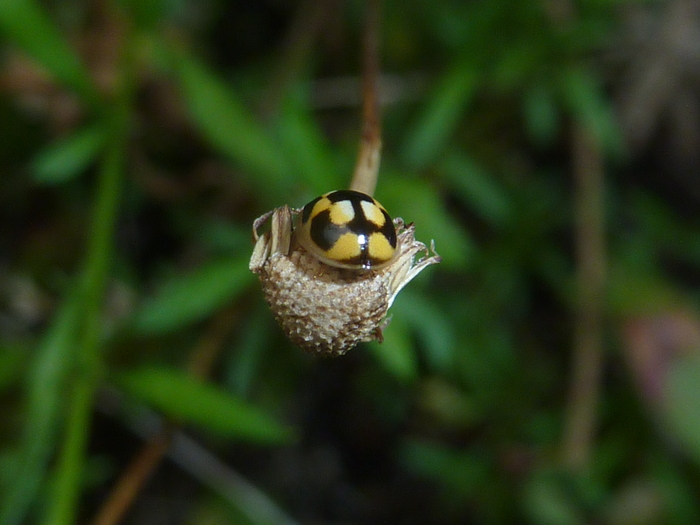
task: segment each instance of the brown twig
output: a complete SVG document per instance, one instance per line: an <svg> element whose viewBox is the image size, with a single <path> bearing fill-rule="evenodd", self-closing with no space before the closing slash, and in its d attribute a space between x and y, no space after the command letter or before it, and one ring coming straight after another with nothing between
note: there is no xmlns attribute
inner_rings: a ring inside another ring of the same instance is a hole
<svg viewBox="0 0 700 525"><path fill-rule="evenodd" d="M563 440L563 462L572 470L582 470L588 465L595 435L603 357L602 342L602 325L604 309L605 277L604 220L603 206L604 166L597 138L581 124L575 124L573 132L573 167L575 182L576 244L578 302L576 306L573 350L572 379Z"/></svg>
<svg viewBox="0 0 700 525"><path fill-rule="evenodd" d="M115 525L120 522L167 452L173 435L178 426L174 421L164 426L162 430L147 441L119 478L109 496L92 521L92 525ZM230 308L221 311L213 318L193 351L188 366L189 374L201 379L208 375L233 327L231 320L235 311Z"/></svg>
<svg viewBox="0 0 700 525"><path fill-rule="evenodd" d="M139 453L132 460L93 521L91 525L112 525L118 523L158 465L170 446L171 430L164 430L152 438L144 445Z"/></svg>
<svg viewBox="0 0 700 525"><path fill-rule="evenodd" d="M598 139L582 122L574 122L572 128L572 164L575 187L575 233L577 276L577 302L575 306L571 380L562 445L562 461L570 470L580 472L589 465L597 424L597 412L600 396L603 359L602 328L604 312L605 278L605 255L603 199L604 189L604 163ZM543 6L553 24L562 28L574 23L578 14L574 3L569 0L543 0Z"/></svg>
<svg viewBox="0 0 700 525"><path fill-rule="evenodd" d="M378 54L379 44L379 0L368 0L366 14L363 48L363 126L358 157L350 187L350 189L372 195L376 187L381 154L381 123L378 99L379 58Z"/></svg>

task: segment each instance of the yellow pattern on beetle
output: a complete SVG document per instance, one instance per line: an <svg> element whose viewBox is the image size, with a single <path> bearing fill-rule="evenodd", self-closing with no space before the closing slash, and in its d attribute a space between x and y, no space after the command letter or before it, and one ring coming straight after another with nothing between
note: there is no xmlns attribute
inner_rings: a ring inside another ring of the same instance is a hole
<svg viewBox="0 0 700 525"><path fill-rule="evenodd" d="M367 220L371 221L379 227L383 226L385 219L383 213L383 207L376 205L379 203L370 203L366 201L361 201L361 207Z"/></svg>
<svg viewBox="0 0 700 525"><path fill-rule="evenodd" d="M397 242L396 231L392 220L384 208L373 198L365 194L350 190L340 190L325 194L313 200L304 207L298 217L295 230L298 241L305 249L323 262L332 266L353 269L369 270L379 268L391 262L396 254Z"/></svg>
<svg viewBox="0 0 700 525"><path fill-rule="evenodd" d="M334 261L339 261L350 260L359 257L361 254L361 246L355 234L351 233L345 233L339 237L339 238L331 248L324 253L324 258Z"/></svg>
<svg viewBox="0 0 700 525"><path fill-rule="evenodd" d="M369 237L369 250L376 258L390 260L394 257L395 247L391 245L385 236L376 232Z"/></svg>
<svg viewBox="0 0 700 525"><path fill-rule="evenodd" d="M333 224L342 225L349 223L355 216L353 208L351 203L347 201L341 201L334 203L321 201L330 212L330 220Z"/></svg>

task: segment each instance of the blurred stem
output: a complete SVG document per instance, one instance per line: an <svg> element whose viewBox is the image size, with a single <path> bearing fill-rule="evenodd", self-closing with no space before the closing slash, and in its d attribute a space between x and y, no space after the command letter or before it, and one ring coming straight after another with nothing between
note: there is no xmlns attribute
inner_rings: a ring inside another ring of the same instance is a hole
<svg viewBox="0 0 700 525"><path fill-rule="evenodd" d="M81 284L80 307L83 317L77 338L76 364L77 368L70 404L65 436L54 482L52 498L46 523L67 525L75 522L75 510L82 478L85 447L89 430L92 404L101 369L100 347L102 302L113 250L113 240L121 189L124 149L123 126L118 126L106 153L99 176L93 219L93 229L89 243L86 264Z"/></svg>
<svg viewBox="0 0 700 525"><path fill-rule="evenodd" d="M62 401L60 396L68 369L66 350L71 348L74 340L74 328L77 324L78 312L77 294L71 292L61 306L37 351L37 357L30 373L28 385L27 419L24 427L22 452L13 479L15 480L0 502L0 523L4 525L16 525L22 523L35 498L41 484L44 480L46 470L55 449L55 440L58 430Z"/></svg>
<svg viewBox="0 0 700 525"><path fill-rule="evenodd" d="M143 486L160 463L170 446L172 434L172 427L165 429L149 440L139 453L132 461L122 475L119 481L91 525L112 525L120 522L124 514L136 497Z"/></svg>
<svg viewBox="0 0 700 525"><path fill-rule="evenodd" d="M563 439L563 460L566 466L576 471L584 470L589 464L593 442L595 435L603 356L602 343L602 324L604 304L605 278L604 217L603 204L604 182L604 166L597 138L588 130L576 124L573 131L573 166L576 190L575 194L577 275L577 299L573 348L573 367L568 410Z"/></svg>
<svg viewBox="0 0 700 525"><path fill-rule="evenodd" d="M150 438L122 474L105 502L93 520L91 525L114 525L119 524L142 488L150 478L169 449L173 434L178 428L178 424L170 422L157 434ZM219 312L210 322L202 337L194 348L188 364L188 370L191 375L204 380L210 373L235 324L231 320L237 317L235 307L230 307Z"/></svg>
<svg viewBox="0 0 700 525"><path fill-rule="evenodd" d="M85 451L90 429L91 415L95 393L102 369L101 351L102 319L102 305L111 262L113 258L113 243L122 186L126 140L133 93L133 76L134 60L126 36L121 74L123 80L117 100L113 104L105 103L109 108L104 117L110 120L110 140L104 155L98 177L95 203L92 216L92 231L88 242L86 259L79 290L78 306L82 320L76 330L75 377L69 403L64 439L53 483L51 497L45 522L54 525L68 525L74 523L84 470Z"/></svg>
<svg viewBox="0 0 700 525"><path fill-rule="evenodd" d="M597 426L597 411L600 397L603 356L602 334L605 288L604 195L604 165L598 138L580 122L573 125L572 134L572 158L575 187L575 201L577 286L573 339L571 380L563 439L562 461L573 472L583 472L589 465ZM565 28L572 24L578 14L575 3L570 0L542 0L544 10L555 25Z"/></svg>
<svg viewBox="0 0 700 525"><path fill-rule="evenodd" d="M362 192L370 196L374 194L377 182L381 153L381 123L378 99L379 65L379 0L367 0L366 14L363 49L363 126L359 152L352 180L349 186L351 190Z"/></svg>
<svg viewBox="0 0 700 525"><path fill-rule="evenodd" d="M84 460L83 456L89 432L90 414L95 387L96 374L91 373L89 377L81 377L77 380L72 393L71 405L66 426L66 433L54 482L51 504L45 524L70 524L75 522L75 515L82 478Z"/></svg>

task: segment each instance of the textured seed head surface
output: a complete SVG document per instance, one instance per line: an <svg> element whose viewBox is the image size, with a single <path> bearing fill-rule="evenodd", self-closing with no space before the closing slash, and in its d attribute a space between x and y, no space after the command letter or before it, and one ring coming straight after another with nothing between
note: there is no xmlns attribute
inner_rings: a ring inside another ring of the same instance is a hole
<svg viewBox="0 0 700 525"><path fill-rule="evenodd" d="M380 338L380 327L390 305L391 290L387 279L377 272L359 272L331 267L323 263L299 247L288 255L273 254L259 271L264 294L278 322L292 342L312 354L341 355L360 342Z"/></svg>
<svg viewBox="0 0 700 525"><path fill-rule="evenodd" d="M299 211L283 206L263 215L254 222L253 234L256 241L249 267L259 277L265 297L276 319L292 342L307 351L318 355L337 356L342 355L361 341L382 340L382 330L386 323L386 315L399 291L425 268L441 261L431 243L431 250L415 239L413 224L405 226L401 219L394 220L397 231L397 254L389 264L380 268L366 271L338 268L326 264L307 251L294 238L293 215ZM261 236L258 231L269 220L271 225L270 231Z"/></svg>

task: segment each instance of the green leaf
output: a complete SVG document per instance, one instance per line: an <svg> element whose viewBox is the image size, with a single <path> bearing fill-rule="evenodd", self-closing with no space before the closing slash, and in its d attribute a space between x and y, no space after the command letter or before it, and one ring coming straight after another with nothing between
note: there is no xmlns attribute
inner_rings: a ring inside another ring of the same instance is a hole
<svg viewBox="0 0 700 525"><path fill-rule="evenodd" d="M538 145L543 147L550 146L556 138L559 131L560 123L559 112L556 102L556 98L549 87L538 81L523 93L523 110L525 121L525 127L531 139Z"/></svg>
<svg viewBox="0 0 700 525"><path fill-rule="evenodd" d="M278 122L279 136L288 154L293 171L301 182L302 180L315 196L344 186L350 174L341 175L339 168L330 154L331 149L325 140L310 109L301 104L295 98L291 98L284 105L282 114Z"/></svg>
<svg viewBox="0 0 700 525"><path fill-rule="evenodd" d="M197 238L200 242L214 253L227 254L241 253L251 249L251 225L240 223L235 223L222 218L204 218L183 213L178 219L177 225L181 230Z"/></svg>
<svg viewBox="0 0 700 525"><path fill-rule="evenodd" d="M76 522L82 484L82 479L95 392L102 372L103 319L101 313L106 285L113 260L115 232L124 171L125 142L123 138L127 128L116 125L124 123L121 119L115 122L113 139L103 158L98 178L93 208L91 231L87 244L87 252L81 277L78 313L78 326L71 347L74 355L72 380L68 390L65 428L59 457L55 467L45 522L56 525L68 525Z"/></svg>
<svg viewBox="0 0 700 525"><path fill-rule="evenodd" d="M89 74L77 55L40 5L35 0L0 0L0 31L6 34L10 41L26 52L45 68L60 82L72 88L84 98L91 102L96 100L97 96Z"/></svg>
<svg viewBox="0 0 700 525"><path fill-rule="evenodd" d="M586 523L582 511L578 509L564 481L554 474L547 472L536 472L524 487L524 506L530 517L532 523L544 525L577 525Z"/></svg>
<svg viewBox="0 0 700 525"><path fill-rule="evenodd" d="M12 476L14 480L9 490L0 500L0 522L4 525L15 525L23 522L35 499L46 474L49 462L54 453L57 442L58 428L61 422L62 406L65 395L65 382L72 356L75 335L79 321L78 302L74 297L65 302L39 348L29 373L27 412L18 471Z"/></svg>
<svg viewBox="0 0 700 525"><path fill-rule="evenodd" d="M166 15L168 11L172 11L177 5L177 0L150 0L145 2L141 0L121 0L120 3L128 10L131 17L136 21L138 25L144 28L151 28Z"/></svg>
<svg viewBox="0 0 700 525"><path fill-rule="evenodd" d="M41 153L34 162L33 168L35 180L42 183L52 184L65 182L83 173L88 166L95 161L107 142L108 134L107 130L101 126L90 126L82 129L70 136L50 146Z"/></svg>
<svg viewBox="0 0 700 525"><path fill-rule="evenodd" d="M685 301L680 291L669 284L668 280L661 275L651 262L647 262L645 256L631 249L629 253L624 253L611 264L608 273L607 297L610 311L619 316L649 315L672 308L676 308ZM575 291L571 290L568 300L572 300Z"/></svg>
<svg viewBox="0 0 700 525"><path fill-rule="evenodd" d="M260 125L237 96L233 90L193 58L181 54L171 58L175 63L184 99L195 124L212 146L220 152L250 171L249 180L257 184L268 193L273 192L275 196L287 197L291 187L291 180L278 144Z"/></svg>
<svg viewBox="0 0 700 525"><path fill-rule="evenodd" d="M471 62L459 62L443 80L428 101L419 118L415 127L410 131L402 150L403 157L408 165L415 169L421 169L433 161L446 145L461 118L466 107L476 91L480 75L476 68Z"/></svg>
<svg viewBox="0 0 700 525"><path fill-rule="evenodd" d="M384 333L384 341L381 343L375 342L371 343L371 348L374 354L384 366L386 370L399 380L405 383L409 383L418 377L418 366L409 328L405 322L399 317L392 319Z"/></svg>
<svg viewBox="0 0 700 525"><path fill-rule="evenodd" d="M169 332L204 318L215 311L227 302L232 300L254 281L254 275L248 270L248 259L235 258L217 261L202 267L190 274L178 277L163 285L161 289L138 309L133 318L133 326L136 331L143 334Z"/></svg>
<svg viewBox="0 0 700 525"><path fill-rule="evenodd" d="M592 73L578 68L571 68L561 73L560 84L564 103L580 123L587 127L600 142L604 149L609 153L620 156L623 152L622 135L615 119L612 107L606 98L599 82Z"/></svg>
<svg viewBox="0 0 700 525"><path fill-rule="evenodd" d="M671 429L675 436L684 446L686 450L695 461L700 463L700 361L699 348L691 348L696 353L692 355L679 357L672 361L666 376L667 414L667 419Z"/></svg>
<svg viewBox="0 0 700 525"><path fill-rule="evenodd" d="M232 350L230 359L225 376L225 383L228 389L241 396L248 394L260 374L267 355L267 350L273 346L269 344L274 332L269 329L273 321L269 309L263 302L258 302L246 316L244 323L246 328Z"/></svg>
<svg viewBox="0 0 700 525"><path fill-rule="evenodd" d="M648 452L646 461L650 463L651 470L666 507L666 516L665 523L672 525L684 525L688 523L700 523L700 507L693 483L689 482L686 476L690 475L684 467L684 463L680 462L671 454L660 454L653 449Z"/></svg>
<svg viewBox="0 0 700 525"><path fill-rule="evenodd" d="M2 393L8 388L18 383L26 370L29 353L26 349L3 342L0 345L0 393Z"/></svg>
<svg viewBox="0 0 700 525"><path fill-rule="evenodd" d="M445 484L447 489L454 493L455 498L466 498L475 491L480 483L484 483L494 469L486 458L480 457L470 452L453 450L442 445L416 440L408 440L399 448L399 455L403 464L409 469L421 475Z"/></svg>
<svg viewBox="0 0 700 525"><path fill-rule="evenodd" d="M501 188L491 175L475 162L456 153L450 153L441 165L440 169L445 178L463 198L468 205L485 220L495 226L502 226L506 224L513 213L513 206L505 190Z"/></svg>
<svg viewBox="0 0 700 525"><path fill-rule="evenodd" d="M441 268L449 267L462 269L471 262L476 248L471 240L456 220L447 213L446 208L435 188L424 181L406 178L387 171L380 178L377 197L393 217L402 217L406 223L415 222L417 239L429 246L434 239L437 252L442 258ZM430 272L432 268L424 272Z"/></svg>
<svg viewBox="0 0 700 525"><path fill-rule="evenodd" d="M426 355L431 371L444 373L449 372L453 364L453 351L455 347L455 339L453 330L446 315L428 298L427 294L420 294L407 286L398 296L393 306L393 313L404 322L410 326L410 331L416 333L421 340L426 350Z"/></svg>
<svg viewBox="0 0 700 525"><path fill-rule="evenodd" d="M179 371L160 368L150 368L144 367L118 376L115 381L130 395L165 413L168 417L201 427L223 437L238 438L262 444L275 444L287 442L293 438L294 434L291 428L281 424L264 412L244 401L227 393L214 385L200 381Z"/></svg>
<svg viewBox="0 0 700 525"><path fill-rule="evenodd" d="M532 35L531 39L514 43L504 47L493 67L493 77L495 85L501 90L510 90L519 89L546 59L542 54L546 49L546 43L542 42L540 35Z"/></svg>

